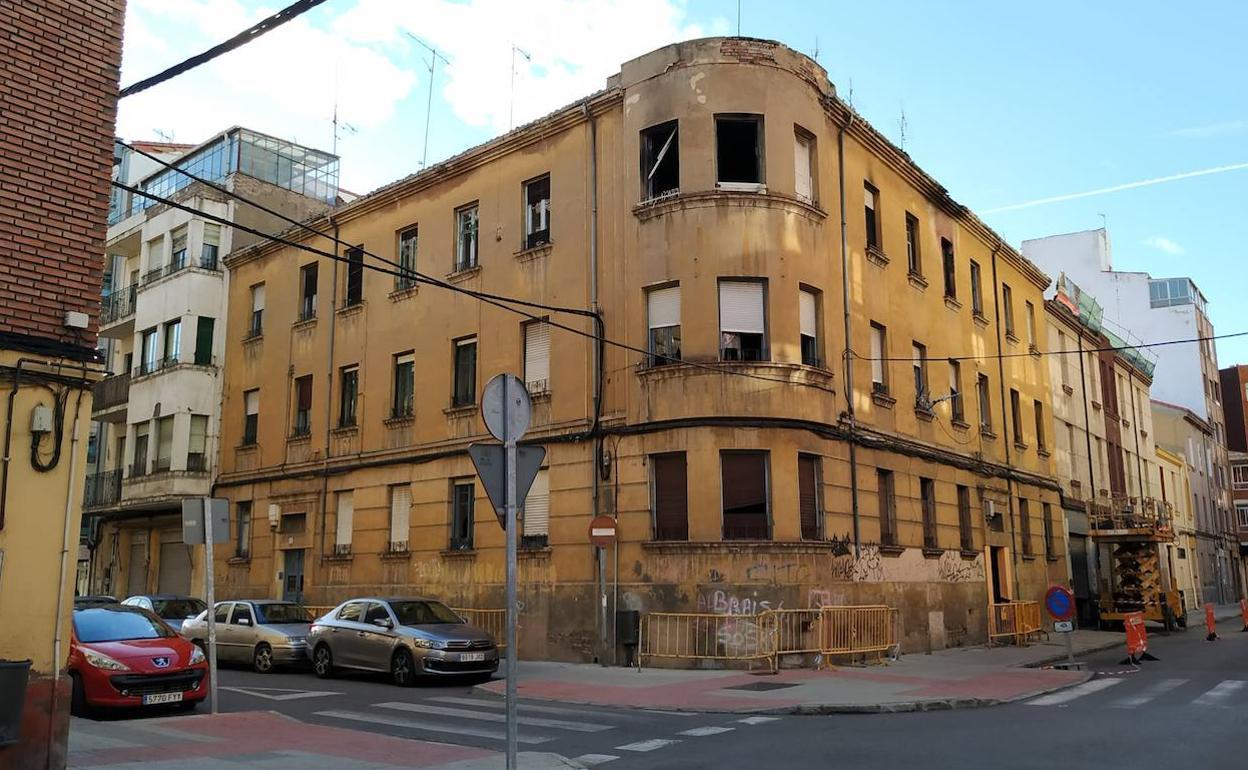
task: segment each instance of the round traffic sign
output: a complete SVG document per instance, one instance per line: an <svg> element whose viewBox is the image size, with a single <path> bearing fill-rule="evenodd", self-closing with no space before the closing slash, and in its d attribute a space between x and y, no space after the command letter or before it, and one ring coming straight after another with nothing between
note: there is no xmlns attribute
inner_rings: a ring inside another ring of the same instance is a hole
<svg viewBox="0 0 1248 770"><path fill-rule="evenodd" d="M613 544L616 540L617 534L616 521L612 516L600 515L592 519L589 529L589 539L592 544L599 547L606 547Z"/></svg>
<svg viewBox="0 0 1248 770"><path fill-rule="evenodd" d="M531 407L529 395L521 380L513 374L499 374L492 378L484 389L481 404L482 417L490 434L500 441L517 441L524 435L530 423Z"/></svg>
<svg viewBox="0 0 1248 770"><path fill-rule="evenodd" d="M1057 620L1066 620L1072 618L1075 612L1075 602L1073 594L1066 586L1054 585L1046 592L1044 600L1045 608L1052 617Z"/></svg>

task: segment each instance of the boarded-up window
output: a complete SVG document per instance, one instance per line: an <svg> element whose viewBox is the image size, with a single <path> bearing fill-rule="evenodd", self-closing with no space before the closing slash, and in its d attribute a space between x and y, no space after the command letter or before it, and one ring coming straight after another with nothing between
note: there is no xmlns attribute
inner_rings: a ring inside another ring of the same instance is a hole
<svg viewBox="0 0 1248 770"><path fill-rule="evenodd" d="M526 388L530 395L549 392L550 362L550 324L544 321L535 321L524 324L525 355L524 372Z"/></svg>
<svg viewBox="0 0 1248 770"><path fill-rule="evenodd" d="M957 492L959 519L960 548L964 551L974 551L970 489L962 485L957 485Z"/></svg>
<svg viewBox="0 0 1248 770"><path fill-rule="evenodd" d="M688 540L687 495L687 468L685 452L677 452L651 456L650 460L652 469L653 520L655 540Z"/></svg>
<svg viewBox="0 0 1248 770"><path fill-rule="evenodd" d="M893 471L883 469L877 469L877 485L878 511L880 531L880 544L885 545L897 545L897 526L895 504Z"/></svg>
<svg viewBox="0 0 1248 770"><path fill-rule="evenodd" d="M352 540L354 507L353 490L337 492L337 510L335 536L335 553L349 553Z"/></svg>
<svg viewBox="0 0 1248 770"><path fill-rule="evenodd" d="M920 478L920 490L924 543L924 548L933 549L938 547L935 484L934 480L927 478Z"/></svg>
<svg viewBox="0 0 1248 770"><path fill-rule="evenodd" d="M408 539L410 528L410 513L411 501L410 484L398 484L389 487L390 509L390 551L395 552L405 552L408 547Z"/></svg>
<svg viewBox="0 0 1248 770"><path fill-rule="evenodd" d="M819 492L819 457L803 454L798 456L799 505L799 515L801 536L803 540L822 540L821 504Z"/></svg>
<svg viewBox="0 0 1248 770"><path fill-rule="evenodd" d="M1042 503L1043 525L1043 532L1046 558L1052 559L1056 557L1054 542L1054 524L1051 513L1051 505L1048 503Z"/></svg>
<svg viewBox="0 0 1248 770"><path fill-rule="evenodd" d="M721 455L721 472L723 539L768 539L770 531L768 473L768 453L752 451L723 451Z"/></svg>
<svg viewBox="0 0 1248 770"><path fill-rule="evenodd" d="M1024 498L1018 498L1019 530L1022 548L1023 555L1033 555L1031 522L1029 512L1029 501Z"/></svg>
<svg viewBox="0 0 1248 770"><path fill-rule="evenodd" d="M524 544L531 547L544 546L548 543L549 527L549 473L547 469L541 469L537 473L524 501L522 513L523 521L522 533Z"/></svg>

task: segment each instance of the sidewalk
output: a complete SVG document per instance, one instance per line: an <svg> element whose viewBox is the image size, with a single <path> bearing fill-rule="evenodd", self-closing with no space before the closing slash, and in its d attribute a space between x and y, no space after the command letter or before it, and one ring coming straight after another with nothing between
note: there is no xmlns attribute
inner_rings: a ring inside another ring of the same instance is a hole
<svg viewBox="0 0 1248 770"><path fill-rule="evenodd" d="M502 770L505 764L503 753L476 748L392 737L375 733L307 724L268 710L212 715L204 714L142 720L93 721L73 718L70 729L68 767L98 770L240 770L244 768L280 770L389 770L397 767L436 770ZM581 766L552 753L520 752L520 770L567 770Z"/></svg>

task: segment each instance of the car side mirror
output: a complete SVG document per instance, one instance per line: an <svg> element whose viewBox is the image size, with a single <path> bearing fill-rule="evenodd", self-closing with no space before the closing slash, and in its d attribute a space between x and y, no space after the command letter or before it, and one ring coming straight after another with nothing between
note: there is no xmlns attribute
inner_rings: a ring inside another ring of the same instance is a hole
<svg viewBox="0 0 1248 770"><path fill-rule="evenodd" d="M387 629L392 629L393 625L392 621L388 618L380 618L373 621L376 626Z"/></svg>

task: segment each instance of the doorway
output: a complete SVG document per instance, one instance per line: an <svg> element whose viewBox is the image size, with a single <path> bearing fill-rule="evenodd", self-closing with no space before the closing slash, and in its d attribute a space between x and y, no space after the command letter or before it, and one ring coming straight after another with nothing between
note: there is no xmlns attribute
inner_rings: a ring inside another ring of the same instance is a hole
<svg viewBox="0 0 1248 770"><path fill-rule="evenodd" d="M1010 576L1008 557L1008 548L999 546L988 546L988 556L991 577L990 594L993 603L998 604L1010 601L1011 592L1009 584Z"/></svg>
<svg viewBox="0 0 1248 770"><path fill-rule="evenodd" d="M305 551L301 549L284 550L283 591L282 599L286 601L301 603L302 599L304 579L304 557Z"/></svg>

